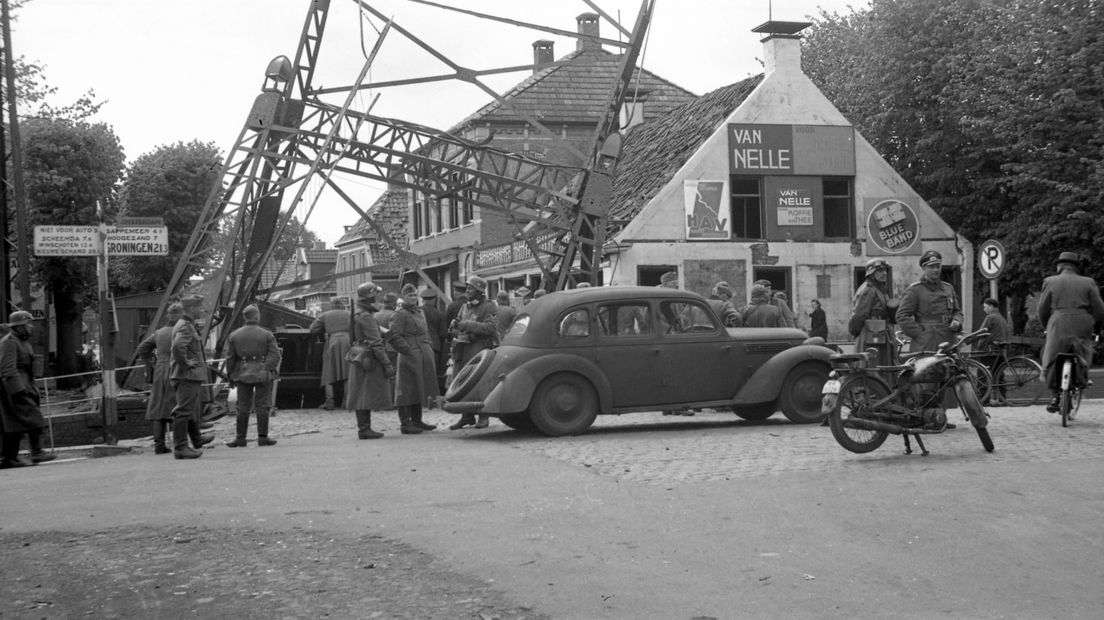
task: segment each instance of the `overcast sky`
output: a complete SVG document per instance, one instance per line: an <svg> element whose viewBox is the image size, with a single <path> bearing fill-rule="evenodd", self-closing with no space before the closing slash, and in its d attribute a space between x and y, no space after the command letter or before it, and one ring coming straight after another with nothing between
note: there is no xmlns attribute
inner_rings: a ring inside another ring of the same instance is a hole
<svg viewBox="0 0 1104 620"><path fill-rule="evenodd" d="M33 0L17 13L12 35L14 53L45 64L48 82L60 89L55 103L67 103L91 88L106 105L95 119L113 126L130 160L163 145L196 139L216 144L225 154L237 137L261 85L265 67L276 55L294 56L310 0ZM641 65L648 70L699 95L761 72L762 46L752 28L769 20L805 21L821 11L846 13L869 4L864 0L657 0ZM370 0L366 2L458 64L478 70L526 64L532 61L532 41L553 39L557 59L575 49L575 40L540 31L497 23L401 0ZM332 0L314 84L321 87L353 84L375 42L381 20L361 21L355 0ZM382 89L373 114L446 129L489 101L489 96L468 83L446 82L427 86ZM581 0L437 0L441 3L574 32L576 15L592 10ZM368 77L372 81L445 74L446 67L394 31L386 39ZM331 246L359 216L334 195L323 195L307 226ZM631 29L641 4L640 0L596 0L596 4ZM358 178L341 182L354 185L365 209L384 184ZM527 77L525 72L488 80L499 93ZM615 29L603 20L600 31L605 38L618 38ZM374 91L360 96L357 108L365 109Z"/></svg>

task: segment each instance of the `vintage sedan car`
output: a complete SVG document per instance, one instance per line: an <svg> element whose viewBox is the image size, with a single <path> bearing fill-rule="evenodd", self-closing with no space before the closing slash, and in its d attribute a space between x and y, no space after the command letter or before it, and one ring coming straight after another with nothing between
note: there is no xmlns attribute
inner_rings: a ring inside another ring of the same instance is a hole
<svg viewBox="0 0 1104 620"><path fill-rule="evenodd" d="M725 328L702 296L682 290L652 287L599 287L551 293L523 307L498 348L481 352L458 372L445 394L445 411L494 415L509 427L554 436L583 433L599 415L703 407L730 408L743 419L763 420L780 409L788 419L802 424L821 421L820 391L829 374L831 350L794 328Z"/></svg>

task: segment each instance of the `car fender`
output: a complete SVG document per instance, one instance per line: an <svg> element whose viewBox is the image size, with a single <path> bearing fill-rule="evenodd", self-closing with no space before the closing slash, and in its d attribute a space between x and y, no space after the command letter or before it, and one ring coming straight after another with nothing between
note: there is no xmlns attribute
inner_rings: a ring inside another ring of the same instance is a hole
<svg viewBox="0 0 1104 620"><path fill-rule="evenodd" d="M531 360L512 370L493 387L485 399L481 413L494 414L504 414L521 412L528 408L533 394L542 380L552 374L559 372L571 372L585 377L595 388L599 398L600 412L608 412L612 404L611 387L602 372L595 364L577 355L561 354L547 354Z"/></svg>
<svg viewBox="0 0 1104 620"><path fill-rule="evenodd" d="M823 363L827 370L831 368L830 356L835 352L826 347L815 345L798 345L774 355L753 374L735 396L734 402L751 404L770 402L776 400L788 372L802 362L814 361Z"/></svg>

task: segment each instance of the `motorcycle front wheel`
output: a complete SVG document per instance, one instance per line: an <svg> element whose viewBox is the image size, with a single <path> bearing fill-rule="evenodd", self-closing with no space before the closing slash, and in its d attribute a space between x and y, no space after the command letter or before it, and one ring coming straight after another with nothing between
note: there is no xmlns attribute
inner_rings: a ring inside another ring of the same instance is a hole
<svg viewBox="0 0 1104 620"><path fill-rule="evenodd" d="M872 376L852 376L842 381L838 395L834 395L836 401L831 404L832 395L824 395L827 402L831 407L828 413L829 425L833 436L842 447L854 453L868 453L880 447L888 436L888 432L848 427L843 423L854 414L858 415L863 409L869 408L869 404L889 396L890 388L881 380Z"/></svg>
<svg viewBox="0 0 1104 620"><path fill-rule="evenodd" d="M972 383L965 377L955 383L955 392L962 409L969 419L974 427L985 450L991 453L994 449L994 445L988 432L987 427L988 418L979 400Z"/></svg>

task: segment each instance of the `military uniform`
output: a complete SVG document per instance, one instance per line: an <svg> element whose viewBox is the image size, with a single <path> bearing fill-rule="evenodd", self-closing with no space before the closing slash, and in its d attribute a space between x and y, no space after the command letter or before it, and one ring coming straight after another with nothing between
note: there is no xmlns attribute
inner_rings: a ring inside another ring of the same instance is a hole
<svg viewBox="0 0 1104 620"><path fill-rule="evenodd" d="M331 410L334 406L334 398L333 385L347 380L346 355L350 347L350 334L351 312L343 307L335 307L320 314L312 323L309 329L312 334L325 337L325 345L323 351L320 383L325 388L326 398L323 408Z"/></svg>
<svg viewBox="0 0 1104 620"><path fill-rule="evenodd" d="M955 342L957 332L961 330L963 318L962 310L952 285L944 281L932 282L921 280L910 285L903 294L896 315L896 322L911 339L910 352L927 351L936 351L942 342ZM958 324L957 328L950 326L955 320Z"/></svg>
<svg viewBox="0 0 1104 620"><path fill-rule="evenodd" d="M169 314L171 323L158 329L139 344L136 350L136 357L153 364L149 398L147 402L146 420L152 422L155 454L163 454L171 452L166 445L166 435L172 419L172 410L175 406L175 390L170 380L170 368L173 325L179 318L179 306L175 306L176 311Z"/></svg>
<svg viewBox="0 0 1104 620"><path fill-rule="evenodd" d="M0 339L0 384L2 388L0 407L0 430L3 434L0 446L0 468L18 467L23 465L18 456L23 435L27 434L30 445L32 464L54 459L55 455L46 453L41 446L41 432L47 423L40 409L40 396L34 380L34 352L29 340L30 332L23 332L26 336L16 333L14 329L15 325L29 325L33 320L29 312L17 311L10 314L13 331Z"/></svg>
<svg viewBox="0 0 1104 620"><path fill-rule="evenodd" d="M234 440L226 444L231 447L245 447L250 413L256 411L258 446L272 446L277 442L268 437L272 383L278 375L281 357L280 351L273 333L257 324L260 315L253 306L253 311L245 309L246 324L232 332L228 337L225 350L226 369L231 382L237 389L236 435Z"/></svg>
<svg viewBox="0 0 1104 620"><path fill-rule="evenodd" d="M871 275L860 286L853 298L853 309L850 324L852 331L857 330L855 345L855 352L865 352L869 347L878 350L878 365L892 365L895 361L895 352L894 339L890 330L888 310L889 295Z"/></svg>
<svg viewBox="0 0 1104 620"><path fill-rule="evenodd" d="M436 427L422 422L422 406L429 399L439 395L433 351L429 341L426 320L421 308L404 305L392 315L388 338L398 353L398 362L396 373L394 403L399 409L403 432L409 434L416 428L420 430L431 430Z"/></svg>
<svg viewBox="0 0 1104 620"><path fill-rule="evenodd" d="M171 345L170 380L175 390L176 404L172 410L174 453L175 458L195 458L203 454L188 447L188 439L192 438L196 448L207 442L207 437L200 439L199 424L202 407L202 383L208 379L208 371L204 353L202 340L193 318L188 313L198 307L200 300L184 299L185 314L173 327Z"/></svg>
<svg viewBox="0 0 1104 620"><path fill-rule="evenodd" d="M375 316L377 312L374 302L378 288L372 283L364 283L358 289L358 298L356 311L353 316L352 329L353 345L365 347L368 353L368 361L363 365L349 362L348 375L344 407L356 412L359 439L377 439L383 435L371 429L371 411L392 408L392 401L389 377L395 374L387 354Z"/></svg>

